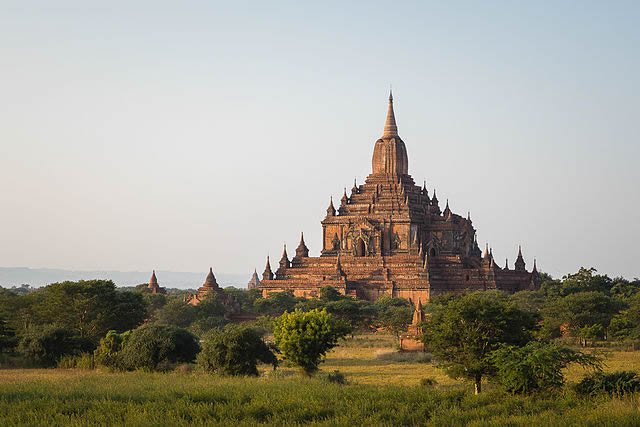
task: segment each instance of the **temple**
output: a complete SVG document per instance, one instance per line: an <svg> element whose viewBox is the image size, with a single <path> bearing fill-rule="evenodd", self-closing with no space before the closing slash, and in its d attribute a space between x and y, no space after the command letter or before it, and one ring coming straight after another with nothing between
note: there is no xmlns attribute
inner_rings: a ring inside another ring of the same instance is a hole
<svg viewBox="0 0 640 427"><path fill-rule="evenodd" d="M535 264L532 271L528 273L520 248L513 269L499 267L494 260L492 252L487 246L483 254L478 245L476 233L469 214L466 218L452 212L448 201L442 211L435 190L431 196L425 184L418 187L409 173L407 148L398 133L393 104L393 97L390 93L386 120L382 136L375 142L372 161L372 171L363 184L355 183L348 196L346 188L337 208L331 198L322 225L322 249L319 257L310 257L303 234L291 260L287 253L286 244L275 273L268 259L259 287L265 297L274 292L292 291L295 296L316 297L323 286L332 286L343 294L373 301L384 295L426 302L432 297L443 293L495 289L511 292L537 288L538 276Z"/></svg>
<svg viewBox="0 0 640 427"><path fill-rule="evenodd" d="M196 294L188 294L184 301L193 306L197 306L206 298L210 295L216 293L221 295L222 291L217 282L214 274L211 267L210 270L202 286L198 289Z"/></svg>
<svg viewBox="0 0 640 427"><path fill-rule="evenodd" d="M166 290L164 287L160 287L156 276L155 270L153 270L151 278L150 277L149 283L147 287L152 294L166 294Z"/></svg>

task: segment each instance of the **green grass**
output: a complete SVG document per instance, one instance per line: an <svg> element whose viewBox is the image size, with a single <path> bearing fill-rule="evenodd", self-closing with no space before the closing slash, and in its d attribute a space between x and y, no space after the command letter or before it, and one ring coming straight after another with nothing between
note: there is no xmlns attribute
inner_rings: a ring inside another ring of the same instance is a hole
<svg viewBox="0 0 640 427"><path fill-rule="evenodd" d="M332 352L317 378L302 378L294 368L282 368L274 373L266 369L260 378L226 378L183 371L165 374L136 372L128 373L111 373L98 371L54 369L48 370L0 370L0 425L178 425L303 425L432 425L436 426L467 425L511 426L515 425L608 426L640 425L640 395L617 400L604 397L590 399L579 397L569 391L560 394L525 397L507 395L496 386L489 385L481 396L472 396L470 385L449 379L431 364L393 358L387 360L376 358L376 353L392 351L393 339L386 337L358 337ZM640 357L638 353L613 352L607 359L610 370L621 368L640 370ZM340 385L324 381L322 373L337 370L345 374L350 384ZM438 386L420 386L420 380L427 377L436 378ZM585 372L570 370L569 377L577 381Z"/></svg>

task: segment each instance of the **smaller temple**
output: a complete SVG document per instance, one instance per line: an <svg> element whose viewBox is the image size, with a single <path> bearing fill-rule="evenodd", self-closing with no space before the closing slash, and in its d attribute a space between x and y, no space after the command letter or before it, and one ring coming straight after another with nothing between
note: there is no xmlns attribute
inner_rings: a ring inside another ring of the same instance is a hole
<svg viewBox="0 0 640 427"><path fill-rule="evenodd" d="M260 280L256 269L254 269L254 272L247 285L247 289L249 290L253 289L257 289L260 284Z"/></svg>
<svg viewBox="0 0 640 427"><path fill-rule="evenodd" d="M202 286L198 290L196 294L189 294L186 299L187 303L193 306L197 306L199 304L209 295L213 293L218 293L223 292L219 286L213 273L212 268L210 270Z"/></svg>
<svg viewBox="0 0 640 427"><path fill-rule="evenodd" d="M425 351L424 343L420 340L422 333L420 326L425 320L425 316L422 305L419 299L414 310L412 322L406 333L400 336L400 348L404 351Z"/></svg>
<svg viewBox="0 0 640 427"><path fill-rule="evenodd" d="M149 289L152 294L166 294L166 290L165 288L158 285L158 281L155 272L155 270L153 270L152 275L150 279L148 284L147 289Z"/></svg>

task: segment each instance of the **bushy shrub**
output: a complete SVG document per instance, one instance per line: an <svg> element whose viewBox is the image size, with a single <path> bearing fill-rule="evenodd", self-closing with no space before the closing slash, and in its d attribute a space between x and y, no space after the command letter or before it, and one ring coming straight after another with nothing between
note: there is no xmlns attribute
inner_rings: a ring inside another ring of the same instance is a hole
<svg viewBox="0 0 640 427"><path fill-rule="evenodd" d="M420 380L420 385L424 387L433 387L437 385L438 383L436 379L431 377L425 377Z"/></svg>
<svg viewBox="0 0 640 427"><path fill-rule="evenodd" d="M200 348L197 338L185 329L172 326L156 325L146 325L132 331L124 346L118 354L118 362L124 370L144 369L149 370L167 370L172 368L175 363L193 362Z"/></svg>
<svg viewBox="0 0 640 427"><path fill-rule="evenodd" d="M34 327L27 330L20 340L18 347L18 351L26 360L34 365L42 367L50 367L55 366L60 359L66 355L78 355L84 352L91 351L93 346L92 342L86 338L80 337L76 331L52 325L46 326Z"/></svg>
<svg viewBox="0 0 640 427"><path fill-rule="evenodd" d="M272 364L275 368L277 361L275 355L263 340L261 335L256 329L233 325L227 327L223 330L212 330L204 338L201 352L197 355L197 365L206 372L215 372L227 375L245 375L258 376L257 362Z"/></svg>
<svg viewBox="0 0 640 427"><path fill-rule="evenodd" d="M57 366L58 368L67 369L84 369L91 370L95 368L94 358L92 354L88 353L83 353L79 355L68 355L64 356L58 361Z"/></svg>
<svg viewBox="0 0 640 427"><path fill-rule="evenodd" d="M330 383L338 384L342 385L346 385L348 382L345 375L337 370L335 370L331 373L327 373L326 380Z"/></svg>
<svg viewBox="0 0 640 427"><path fill-rule="evenodd" d="M630 371L616 371L618 372L608 373L599 372L586 377L579 383L575 387L576 391L581 394L594 396L598 394L606 394L618 396L618 397L629 393L640 392L640 378L636 372Z"/></svg>
<svg viewBox="0 0 640 427"><path fill-rule="evenodd" d="M541 390L551 390L560 388L564 383L563 369L568 365L574 363L599 370L601 362L599 358L551 343L531 342L522 347L512 346L503 346L491 353L489 357L490 362L494 365L497 372L497 377L501 384L511 393L529 393Z"/></svg>
<svg viewBox="0 0 640 427"><path fill-rule="evenodd" d="M299 310L290 313L286 312L276 320L274 335L276 343L286 360L302 368L307 375L317 371L319 364L329 350L336 346L339 339L344 337L351 331L351 327L345 322L335 318L325 310L314 309L308 312L303 312Z"/></svg>
<svg viewBox="0 0 640 427"><path fill-rule="evenodd" d="M107 332L106 336L101 339L97 349L94 352L94 360L96 365L103 366L114 369L118 369L122 368L122 365L119 352L122 350L130 335L132 334L130 330L120 334L113 330L112 330Z"/></svg>

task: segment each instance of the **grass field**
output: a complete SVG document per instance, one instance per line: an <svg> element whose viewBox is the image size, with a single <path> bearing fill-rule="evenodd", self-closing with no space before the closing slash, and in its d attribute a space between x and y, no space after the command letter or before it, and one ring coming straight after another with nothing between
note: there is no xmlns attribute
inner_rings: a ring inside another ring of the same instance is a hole
<svg viewBox="0 0 640 427"><path fill-rule="evenodd" d="M322 369L324 373L339 370L346 375L349 385L331 384L321 378L302 378L293 367L267 371L259 378L224 378L190 372L161 374L137 372L127 373L56 369L46 370L0 370L0 425L252 425L261 424L284 425L306 424L317 425L541 425L605 425L611 426L640 425L640 397L583 399L568 391L561 394L529 397L510 396L490 385L482 396L473 396L469 385L449 379L430 363L393 360L382 353L393 351L394 340L387 336L358 336L333 351ZM640 353L611 352L607 358L608 370L627 369L640 370ZM439 382L436 387L420 387L420 378L433 377ZM581 370L569 370L570 381L576 381L585 373Z"/></svg>

